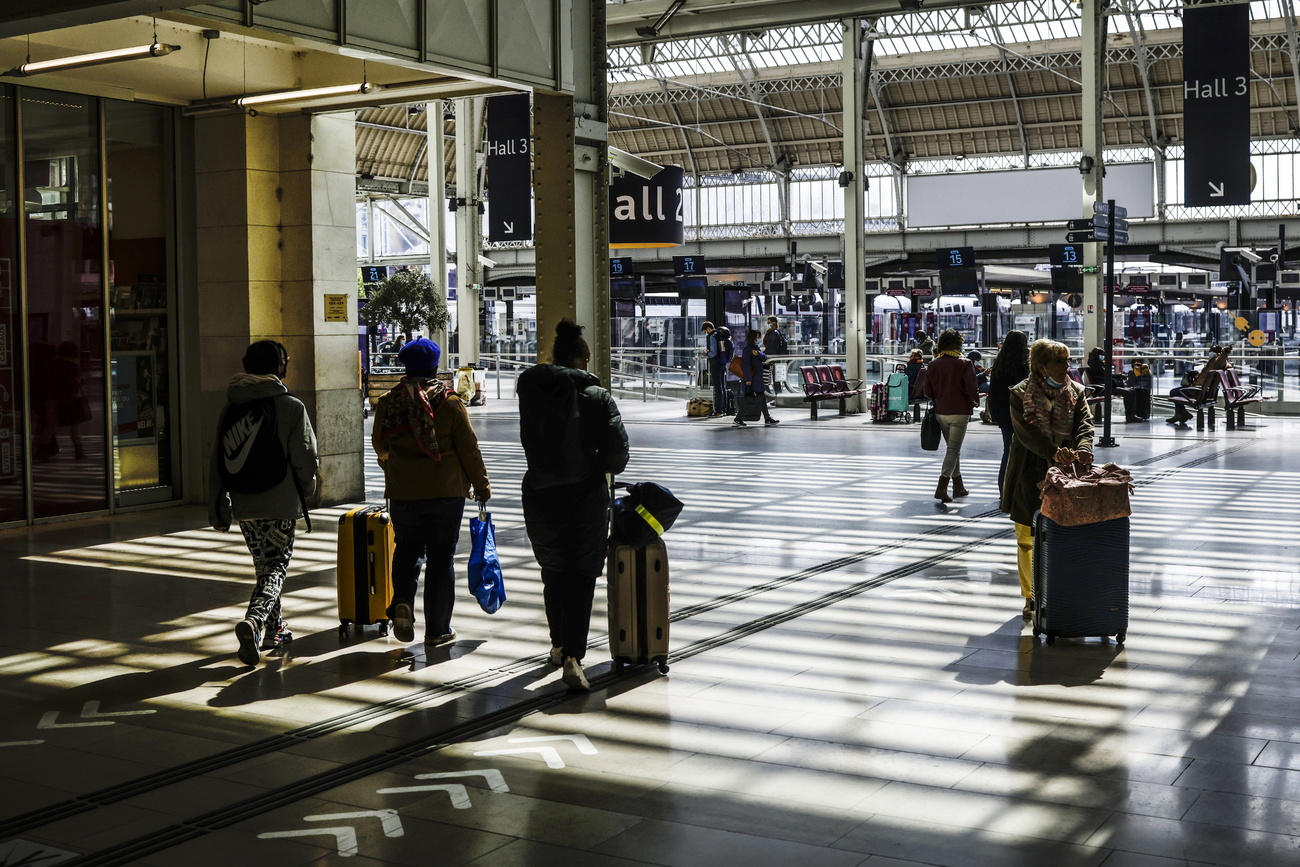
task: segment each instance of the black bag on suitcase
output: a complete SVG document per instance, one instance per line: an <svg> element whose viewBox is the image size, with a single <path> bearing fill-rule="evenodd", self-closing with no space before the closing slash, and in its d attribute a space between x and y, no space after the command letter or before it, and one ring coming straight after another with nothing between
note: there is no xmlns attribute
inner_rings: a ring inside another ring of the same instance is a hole
<svg viewBox="0 0 1300 867"><path fill-rule="evenodd" d="M1033 586L1035 604L1033 622L1034 636L1045 634L1049 646L1059 637L1116 636L1117 645L1124 645L1128 625L1130 528L1128 517L1078 526L1061 526L1039 512L1034 515Z"/></svg>

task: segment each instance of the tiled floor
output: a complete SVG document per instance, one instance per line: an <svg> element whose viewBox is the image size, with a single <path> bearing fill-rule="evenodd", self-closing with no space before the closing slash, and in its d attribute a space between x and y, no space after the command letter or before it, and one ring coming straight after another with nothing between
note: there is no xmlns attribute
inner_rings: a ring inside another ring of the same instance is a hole
<svg viewBox="0 0 1300 867"><path fill-rule="evenodd" d="M371 634L340 641L334 608L335 509L320 510L315 534L300 536L285 606L297 636L288 654L250 670L237 663L232 630L251 586L242 538L205 529L200 508L172 509L0 534L0 864L284 865L340 863L563 867L778 865L1143 867L1300 865L1300 583L1296 576L1299 471L1288 443L1300 420L1260 419L1250 431L1178 432L1161 423L1118 429L1120 445L1105 456L1134 469L1132 620L1126 647L1081 639L1039 644L1020 617L1011 525L996 509L994 493L1000 438L994 428L973 426L962 459L971 498L944 508L930 498L939 459L917 448L917 429L780 410L781 427L734 430L719 421L681 419L678 405L625 404L635 454L626 477L666 483L688 506L669 536L674 614L672 671L611 676L601 642L588 657L596 690L570 697L548 666L538 578L522 528L517 486L524 466L509 402L474 411L496 494L493 503L510 599L496 616L483 615L465 593L458 603L456 644L431 650ZM593 637L606 631L600 593Z"/></svg>

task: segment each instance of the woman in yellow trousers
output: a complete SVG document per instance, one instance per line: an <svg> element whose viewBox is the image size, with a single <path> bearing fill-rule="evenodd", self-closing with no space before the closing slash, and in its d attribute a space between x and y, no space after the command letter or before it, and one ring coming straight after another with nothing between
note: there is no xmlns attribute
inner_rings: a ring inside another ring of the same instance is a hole
<svg viewBox="0 0 1300 867"><path fill-rule="evenodd" d="M1094 429L1084 386L1071 380L1068 374L1070 356L1068 347L1056 341L1036 340L1029 349L1029 377L1010 389L1009 406L1014 435L1008 456L1001 502L1002 510L1009 513L1016 529L1018 569L1021 593L1025 600L1023 615L1030 618L1034 608L1032 577L1032 518L1041 505L1040 485L1052 464L1067 465L1077 462L1084 467L1092 463Z"/></svg>

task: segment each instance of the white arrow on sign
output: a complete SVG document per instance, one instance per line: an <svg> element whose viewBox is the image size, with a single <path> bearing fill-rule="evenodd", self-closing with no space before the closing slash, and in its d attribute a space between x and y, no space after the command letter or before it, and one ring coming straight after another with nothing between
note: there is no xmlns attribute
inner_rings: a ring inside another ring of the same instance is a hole
<svg viewBox="0 0 1300 867"><path fill-rule="evenodd" d="M549 768L560 769L567 767L555 748L547 746L480 751L475 752L476 756L514 755L532 753L536 753L542 756ZM597 750L585 735L549 736L507 739L509 743L535 743L560 740L572 741L580 753L587 755L598 754Z"/></svg>
<svg viewBox="0 0 1300 867"><path fill-rule="evenodd" d="M156 710L123 711L99 713L100 701L87 701L83 706L80 716L83 719L98 720L90 722L58 723L59 711L52 711L45 713L38 725L38 729L48 729L113 725L115 721L104 718L113 717L152 714Z"/></svg>
<svg viewBox="0 0 1300 867"><path fill-rule="evenodd" d="M379 794L392 794L431 791L447 791L454 809L470 809L472 805L466 786L452 783L417 786L384 788L375 791ZM488 769L480 771L471 771L449 772L416 775L415 779L423 780L459 778L482 776L494 793L508 793L509 789L502 774L497 769Z"/></svg>
<svg viewBox="0 0 1300 867"><path fill-rule="evenodd" d="M1219 184L1217 185L1212 182L1207 182L1211 189L1210 197L1223 197L1225 184Z"/></svg>
<svg viewBox="0 0 1300 867"><path fill-rule="evenodd" d="M514 226L513 222L507 222L503 221L504 231L506 233L514 233Z"/></svg>

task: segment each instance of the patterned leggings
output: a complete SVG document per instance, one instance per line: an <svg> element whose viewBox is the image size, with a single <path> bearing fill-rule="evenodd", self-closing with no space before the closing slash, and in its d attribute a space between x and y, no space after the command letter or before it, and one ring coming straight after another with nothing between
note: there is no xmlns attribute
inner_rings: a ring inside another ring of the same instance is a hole
<svg viewBox="0 0 1300 867"><path fill-rule="evenodd" d="M257 582L250 599L246 617L262 628L277 628L282 623L281 594L293 549L296 520L252 519L238 522L253 558Z"/></svg>

